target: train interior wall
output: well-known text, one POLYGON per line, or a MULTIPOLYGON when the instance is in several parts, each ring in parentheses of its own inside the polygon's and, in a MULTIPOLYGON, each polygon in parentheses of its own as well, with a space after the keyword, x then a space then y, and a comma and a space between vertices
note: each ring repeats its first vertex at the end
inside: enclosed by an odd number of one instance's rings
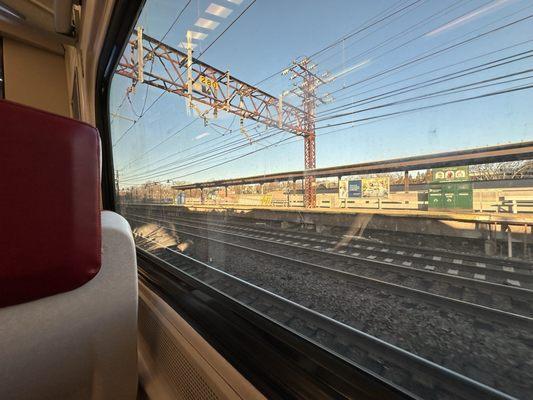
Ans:
POLYGON ((64 116, 70 116, 67 86, 67 71, 64 57, 10 38, 4 38, 4 63, 5 99, 64 116))

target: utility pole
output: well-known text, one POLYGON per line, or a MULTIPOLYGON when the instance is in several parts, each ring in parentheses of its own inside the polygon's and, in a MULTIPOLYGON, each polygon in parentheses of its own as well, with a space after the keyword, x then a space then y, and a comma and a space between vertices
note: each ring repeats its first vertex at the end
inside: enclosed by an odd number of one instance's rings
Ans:
POLYGON ((286 72, 292 72, 291 80, 296 78, 301 82, 290 92, 301 98, 302 106, 304 113, 303 127, 304 135, 304 205, 307 209, 316 207, 316 180, 313 171, 316 167, 316 144, 315 121, 317 102, 326 103, 330 101, 329 95, 318 97, 316 91, 317 87, 328 82, 315 72, 317 65, 313 63, 305 56, 301 61, 293 62, 293 66, 289 68, 286 72))
POLYGON ((304 80, 301 86, 304 96, 302 103, 303 109, 306 115, 304 125, 307 133, 304 138, 304 160, 305 188, 304 201, 305 207, 310 208, 316 207, 316 183, 314 175, 310 175, 310 170, 316 169, 316 143, 315 124, 316 96, 317 78, 308 70, 308 60, 299 64, 304 73, 304 80))

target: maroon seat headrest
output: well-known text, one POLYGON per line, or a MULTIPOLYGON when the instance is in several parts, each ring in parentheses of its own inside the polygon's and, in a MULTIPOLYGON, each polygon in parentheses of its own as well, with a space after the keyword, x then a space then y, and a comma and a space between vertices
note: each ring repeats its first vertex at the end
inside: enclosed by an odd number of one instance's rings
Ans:
POLYGON ((0 307, 16 304, 71 290, 84 284, 97 274, 100 268, 101 248, 99 156, 99 138, 97 130, 87 124, 10 102, 0 100, 0 245, 2 253, 0 260, 0 307))

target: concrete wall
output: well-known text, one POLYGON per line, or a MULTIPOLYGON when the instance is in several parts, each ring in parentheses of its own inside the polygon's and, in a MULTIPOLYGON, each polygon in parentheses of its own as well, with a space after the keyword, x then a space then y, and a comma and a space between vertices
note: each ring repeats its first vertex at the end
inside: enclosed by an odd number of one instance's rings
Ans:
POLYGON ((4 38, 4 65, 5 99, 30 106, 64 116, 69 116, 69 103, 65 61, 64 57, 52 53, 9 38, 4 38))

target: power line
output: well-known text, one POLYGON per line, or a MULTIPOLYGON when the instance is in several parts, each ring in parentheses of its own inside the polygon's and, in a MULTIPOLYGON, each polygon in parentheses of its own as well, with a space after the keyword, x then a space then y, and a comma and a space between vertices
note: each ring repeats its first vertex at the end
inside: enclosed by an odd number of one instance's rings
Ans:
MULTIPOLYGON (((246 140, 243 141, 240 137, 236 140, 232 137, 228 137, 220 143, 217 144, 206 149, 201 153, 196 153, 193 155, 177 160, 172 161, 166 164, 159 166, 151 171, 156 171, 169 166, 174 165, 179 162, 183 162, 189 159, 196 158, 201 156, 209 152, 214 149, 219 150, 231 146, 235 144, 239 144, 244 143, 245 146, 249 146, 249 142, 246 140), (223 144, 223 142, 227 142, 230 141, 230 143, 223 144)), ((160 162, 173 156, 184 153, 193 148, 201 146, 205 146, 206 142, 204 142, 175 153, 158 160, 154 163, 152 165, 160 162)), ((259 140, 262 140, 261 136, 269 132, 268 128, 266 131, 253 134, 249 137, 253 139, 260 138, 259 140)), ((145 169, 147 167, 138 167, 131 171, 128 177, 132 176, 133 172, 137 170, 145 169)), ((221 138, 215 138, 208 141, 208 142, 220 139, 221 138)), ((148 171, 144 171, 139 174, 144 174, 148 171)))
MULTIPOLYGON (((192 163, 187 163, 185 166, 183 163, 175 165, 177 167, 170 168, 145 175, 138 175, 133 177, 129 177, 123 180, 127 182, 132 180, 147 179, 156 177, 192 167, 227 155, 246 147, 250 146, 246 143, 241 145, 233 148, 225 149, 217 153, 208 152, 204 153, 206 156, 200 159, 196 154, 194 157, 195 161, 192 163)), ((262 140, 274 137, 285 132, 275 127, 276 131, 261 139, 262 140)), ((263 147, 259 150, 271 147, 269 144, 268 146, 263 147)), ((288 137, 291 138, 292 136, 288 137)))
MULTIPOLYGON (((375 50, 392 41, 398 40, 417 28, 418 27, 426 25, 429 22, 437 17, 441 14, 445 15, 457 8, 466 4, 473 0, 458 0, 458 1, 435 13, 400 32, 391 36, 383 41, 379 44, 371 48, 366 50, 362 53, 360 53, 356 56, 354 56, 344 62, 349 62, 354 58, 362 55, 367 54, 375 50)), ((361 41, 379 30, 379 29, 369 33, 348 45, 347 47, 350 47, 361 41)), ((327 58, 320 61, 323 63, 328 60, 336 56, 342 52, 340 51, 331 55, 327 58)), ((391 23, 405 15, 403 14, 394 19, 391 23)), ((344 47, 342 51, 345 51, 344 47)))
MULTIPOLYGON (((466 59, 421 73, 416 74, 409 77, 398 80, 381 86, 366 90, 367 91, 358 92, 358 95, 360 95, 375 91, 384 88, 392 86, 430 74, 439 71, 453 67, 457 65, 464 64, 477 59, 481 58, 510 49, 516 47, 529 43, 533 42, 533 38, 529 40, 523 41, 500 49, 492 51, 476 56, 466 59)), ((349 95, 337 99, 337 101, 345 100, 352 97, 353 99, 354 95, 349 95)), ((376 81, 378 82, 386 78, 382 78, 383 79, 376 81)))
MULTIPOLYGON (((454 2, 452 5, 440 11, 435 13, 421 21, 415 24, 403 31, 386 39, 380 43, 368 49, 349 58, 346 62, 350 63, 351 62, 359 57, 367 56, 376 50, 391 42, 399 39, 405 36, 412 31, 421 26, 425 26, 429 22, 441 13, 444 12, 444 16, 454 9, 448 10, 458 4, 454 2)), ((422 34, 410 39, 398 46, 373 58, 375 60, 413 42, 425 36, 427 32, 422 33, 422 34)), ((464 2, 463 0, 460 5, 462 6, 471 0, 464 2)), ((469 11, 470 12, 475 11, 476 9, 469 11)))
MULTIPOLYGON (((208 149, 202 152, 172 162, 164 166, 159 167, 150 171, 145 171, 132 176, 127 176, 124 180, 145 178, 162 175, 176 170, 183 169, 183 163, 184 163, 190 160, 195 160, 185 166, 188 167, 210 159, 219 157, 233 152, 246 147, 250 146, 248 142, 241 143, 239 146, 232 147, 235 143, 229 143, 222 147, 218 147, 218 152, 212 152, 212 149, 208 149), (161 169, 166 167, 170 167, 172 168, 161 169)), ((259 142, 285 132, 276 128, 278 132, 265 136, 259 138, 255 143, 256 144, 259 142)), ((263 135, 269 131, 263 133, 257 134, 254 136, 263 135)))
MULTIPOLYGON (((164 157, 151 163, 150 165, 153 165, 170 158, 176 155, 181 154, 188 151, 192 149, 206 144, 207 143, 221 139, 217 137, 208 140, 207 142, 200 143, 183 150, 177 152, 164 157)), ((221 136, 225 136, 235 132, 241 129, 237 129, 233 130, 229 130, 221 136)), ((255 122, 252 124, 248 125, 243 128, 247 129, 251 129, 252 126, 256 126, 260 123, 255 122)), ((129 172, 145 168, 145 166, 138 166, 129 172)), ((136 161, 143 158, 146 153, 145 151, 142 156, 135 160, 136 161)), ((231 124, 230 122, 230 126, 232 126, 235 119, 234 117, 231 124)), ((162 142, 153 147, 155 148, 159 146, 162 142)), ((233 139, 229 137, 225 141, 233 139)), ((163 141, 163 142, 171 138, 169 137, 163 141)), ((132 161, 127 165, 130 165, 133 161, 132 161)), ((213 124, 208 125, 213 129, 211 126, 213 124)))
MULTIPOLYGON (((399 4, 403 2, 403 0, 399 0, 394 5, 381 12, 374 17, 364 22, 364 23, 354 30, 333 42, 332 44, 328 45, 314 53, 316 55, 321 53, 334 46, 343 42, 346 38, 355 36, 357 34, 387 19, 396 13, 390 14, 378 21, 370 22, 382 14, 394 8, 399 4), (368 23, 369 25, 365 25, 368 23)), ((270 79, 282 73, 287 67, 281 69, 254 84, 254 86, 261 84, 270 79)), ((410 4, 409 6, 419 2, 420 0, 410 4)), ((307 58, 314 57, 311 56, 307 58)))
POLYGON ((470 75, 506 65, 533 57, 533 49, 527 51, 515 54, 511 56, 505 57, 485 63, 443 75, 421 82, 413 84, 365 98, 331 108, 320 113, 322 116, 331 112, 351 108, 355 105, 362 105, 406 93, 426 87, 436 85, 470 75), (523 56, 513 60, 509 59, 523 56))
MULTIPOLYGON (((141 159, 147 154, 154 150, 156 148, 165 143, 169 140, 177 135, 193 124, 198 121, 198 119, 194 119, 194 120, 190 122, 181 128, 165 138, 165 139, 153 146, 149 149, 144 152, 137 158, 129 162, 127 165, 130 165, 135 162, 141 159)), ((122 168, 121 171, 125 169, 126 168, 122 168)))
MULTIPOLYGON (((379 76, 387 75, 396 70, 404 67, 408 65, 415 64, 421 61, 426 60, 448 50, 449 49, 441 49, 431 54, 427 53, 439 48, 469 35, 493 24, 493 23, 501 21, 513 16, 523 11, 528 8, 532 7, 532 5, 528 5, 515 12, 509 14, 494 21, 488 23, 480 27, 470 31, 441 45, 437 46, 410 59, 388 69, 380 73, 375 74, 355 83, 343 87, 333 92, 334 93, 342 91, 366 81, 370 81, 379 76)), ((404 43, 372 59, 375 60, 405 45, 407 42, 404 43)), ((479 37, 471 38, 469 40, 477 40, 479 37)), ((386 78, 384 76, 376 82, 378 82, 386 78)), ((368 83, 362 86, 363 87, 367 86, 372 83, 368 83)))
MULTIPOLYGON (((379 119, 387 119, 402 114, 410 113, 442 106, 452 104, 503 94, 533 88, 533 85, 523 85, 503 90, 465 98, 461 99, 444 102, 427 106, 424 106, 396 112, 369 117, 334 124, 330 124, 315 128, 317 129, 321 129, 352 124, 350 127, 319 134, 318 136, 330 134, 351 128, 353 127, 353 124, 360 122, 368 123, 368 121, 379 119)), ((243 158, 256 153, 290 140, 299 139, 299 137, 290 136, 280 140, 269 146, 246 153, 227 160, 225 160, 211 166, 172 178, 169 180, 175 180, 200 173, 243 158)), ((162 180, 157 183, 165 182, 162 180)))
MULTIPOLYGON (((386 107, 393 106, 440 96, 470 90, 478 90, 482 88, 497 85, 505 84, 525 79, 531 79, 533 76, 529 76, 524 78, 519 78, 497 83, 482 85, 482 84, 502 79, 519 75, 533 71, 533 69, 531 69, 488 79, 430 93, 415 97, 373 107, 348 113, 341 114, 331 117, 317 120, 319 121, 328 120, 354 114, 386 107), (471 88, 477 85, 478 87, 471 88)), ((176 167, 163 170, 159 168, 152 171, 146 171, 142 173, 125 179, 127 181, 135 179, 148 178, 159 176, 191 166, 191 164, 184 166, 180 164, 188 160, 184 160, 179 160, 173 164, 178 163, 176 167)), ((211 159, 220 157, 235 151, 247 145, 242 145, 235 148, 224 149, 217 153, 212 153, 210 149, 203 153, 194 155, 195 161, 192 165, 205 162, 211 159), (197 159, 204 155, 208 157, 197 159)), ((506 93, 506 91, 495 92, 497 94, 506 93)), ((389 115, 396 115, 396 113, 386 114, 389 115)), ((267 137, 271 137, 278 134, 274 134, 267 137)), ((443 103, 444 104, 451 104, 451 102, 443 103)), ((471 98, 480 98, 479 96, 471 98)), ((327 125, 331 127, 336 125, 327 125)), ((464 99, 459 100, 464 102, 464 99)))
MULTIPOLYGON (((146 110, 144 114, 141 114, 139 118, 121 135, 113 145, 114 148, 133 128, 140 119, 168 92, 163 90, 161 93, 154 101, 146 110)), ((234 24, 257 0, 252 0, 252 2, 231 22, 211 43, 208 47, 201 52, 197 58, 198 61, 202 55, 234 24)), ((172 25, 160 41, 153 53, 163 41, 166 36, 170 31, 181 15, 185 9, 189 5, 192 0, 189 0, 184 7, 177 17, 174 21, 172 25)))
POLYGON ((333 47, 354 36, 360 33, 377 24, 386 20, 416 4, 420 3, 423 0, 417 0, 387 15, 375 22, 371 24, 357 30, 349 34, 318 51, 307 57, 311 59, 333 47))
POLYGON ((198 59, 215 43, 216 43, 221 36, 225 34, 224 33, 230 29, 232 25, 236 23, 241 17, 241 16, 245 14, 252 5, 255 4, 256 0, 252 0, 250 4, 229 24, 203 51, 199 54, 198 59))
POLYGON ((423 106, 411 109, 394 112, 385 114, 357 119, 352 120, 343 122, 321 126, 316 128, 317 130, 325 128, 338 126, 371 120, 384 117, 403 114, 418 111, 439 107, 447 105, 459 103, 483 98, 488 97, 495 96, 507 93, 519 91, 528 89, 533 87, 533 85, 525 85, 517 87, 495 92, 488 93, 481 95, 464 98, 440 103, 426 106, 423 106))
POLYGON ((118 139, 113 143, 113 147, 114 147, 130 132, 137 123, 162 97, 167 93, 166 91, 162 91, 158 97, 152 102, 150 106, 146 109, 144 114, 140 115, 138 119, 134 121, 132 125, 124 131, 118 139))
MULTIPOLYGON (((390 103, 388 103, 348 113, 340 114, 321 118, 316 121, 322 121, 342 117, 353 114, 406 103, 439 96, 452 94, 452 92, 465 91, 459 89, 471 88, 467 90, 477 90, 483 87, 492 86, 495 84, 472 88, 473 86, 514 76, 532 71, 531 69, 483 80, 426 94, 390 103)), ((236 142, 226 144, 222 149, 219 145, 218 150, 223 150, 222 152, 211 154, 211 149, 209 148, 202 153, 172 162, 149 171, 144 171, 138 174, 127 176, 127 179, 138 179, 143 177, 147 178, 156 175, 156 176, 173 171, 177 168, 181 169, 180 163, 186 162, 190 159, 196 160, 204 155, 208 155, 208 159, 234 151, 247 146, 247 144, 241 145, 235 148, 231 147, 236 142), (163 170, 162 168, 173 166, 174 164, 179 166, 163 170)), ((499 85, 511 82, 516 80, 497 83, 499 85)), ((442 80, 435 83, 441 83, 446 80, 442 80)), ((529 52, 524 52, 521 54, 526 54, 529 52)), ((200 159, 202 162, 206 159, 200 159)), ((520 80, 526 78, 518 78, 520 80)), ((493 63, 499 60, 490 62, 493 63)), ((495 66, 500 66, 502 63, 495 66)), ((440 78, 434 78, 434 80, 440 78)), ((511 56, 516 57, 517 55, 511 56)))
MULTIPOLYGON (((529 69, 497 77, 454 87, 418 96, 393 102, 383 104, 367 108, 326 117, 317 120, 317 122, 321 122, 325 120, 329 120, 344 117, 346 116, 378 109, 417 101, 449 94, 458 91, 464 91, 460 89, 469 88, 466 90, 475 90, 489 86, 493 86, 493 84, 479 87, 477 88, 470 88, 473 86, 502 79, 527 73, 533 71, 533 69, 529 69)), ((510 80, 512 81, 501 82, 497 84, 500 84, 511 82, 516 80, 510 80)), ((523 78, 519 78, 518 80, 525 79, 523 78)), ((524 78, 529 79, 530 77, 524 78)))
MULTIPOLYGON (((187 2, 181 10, 173 21, 168 29, 162 37, 161 42, 165 41, 164 40, 173 28, 187 7, 188 7, 192 0, 188 0, 187 2)), ((116 115, 121 107, 129 93, 126 91, 125 95, 121 103, 115 112, 116 115)), ((147 87, 143 106, 142 110, 144 110, 148 93, 148 87, 147 87)), ((156 47, 156 49, 154 51, 158 49, 156 47)), ((152 65, 153 67, 153 63, 152 61, 152 65)), ((141 110, 141 114, 142 116, 142 112, 141 110)), ((131 100, 130 103, 131 105, 131 100)))
POLYGON ((221 165, 241 159, 249 155, 254 154, 260 151, 263 151, 268 148, 276 146, 288 140, 293 138, 293 136, 289 136, 289 137, 283 139, 270 145, 263 148, 257 149, 253 151, 237 156, 230 160, 224 161, 221 162, 212 166, 208 167, 183 175, 177 177, 171 178, 171 180, 175 180, 188 176, 203 172, 210 169, 215 168, 221 165))
MULTIPOLYGON (((378 106, 341 115, 320 119, 318 121, 325 121, 334 118, 340 118, 347 115, 379 108, 387 107, 428 98, 435 97, 444 93, 449 94, 453 91, 456 93, 460 91, 471 90, 476 90, 481 88, 472 88, 473 85, 478 85, 484 82, 489 82, 486 80, 458 87, 446 89, 440 91, 427 94, 414 98, 406 99, 391 103, 378 105, 378 106), (470 87, 470 89, 465 88, 470 87)), ((448 80, 443 80, 439 82, 434 81, 443 77, 437 77, 425 82, 419 83, 374 96, 370 98, 338 106, 333 109, 325 111, 330 113, 341 108, 354 108, 352 104, 357 104, 361 105, 362 102, 370 102, 384 99, 393 95, 391 92, 396 93, 395 95, 406 93, 406 89, 411 89, 407 91, 419 89, 435 84, 446 82, 448 80), (419 86, 426 83, 428 84, 424 86, 419 86)), ((458 99, 448 102, 410 109, 411 110, 404 110, 379 116, 375 116, 363 119, 351 121, 352 124, 357 122, 380 118, 385 119, 385 118, 409 112, 412 112, 425 109, 463 101, 471 100, 483 97, 506 93, 511 91, 522 90, 525 88, 529 88, 531 86, 520 86, 504 90, 503 91, 488 93, 478 96, 469 97, 462 99, 458 99)), ((469 42, 493 32, 498 31, 514 24, 531 18, 533 15, 530 15, 521 19, 483 33, 474 37, 440 50, 432 54, 424 55, 421 59, 425 59, 438 53, 444 52, 461 45, 469 42)), ((237 150, 245 146, 241 145, 236 148, 226 148, 233 145, 231 144, 223 146, 225 147, 219 152, 195 161, 195 162, 184 167, 178 164, 178 169, 188 168, 192 165, 208 162, 214 158, 218 158, 237 150)), ((200 55, 200 56, 208 50, 229 27, 217 37, 200 55)), ((158 176, 170 172, 167 170, 161 171, 160 168, 153 170, 158 172, 158 176)), ((264 149, 259 149, 237 157, 237 159, 247 155, 252 154, 264 149)), ((337 126, 340 124, 331 124, 316 128, 318 129, 337 126)), ((410 64, 417 60, 409 60, 406 64, 400 65, 400 68, 410 64)), ((208 170, 222 164, 218 164, 207 168, 208 170)), ((350 121, 339 123, 342 125, 349 124, 350 121)), ((230 26, 246 11, 245 9, 230 26)), ((444 76, 457 74, 459 72, 453 72, 455 73, 444 75, 444 76)), ((500 84, 511 82, 511 81, 497 83, 500 84)), ((362 82, 357 82, 349 86, 355 85, 362 82)), ((181 162, 184 160, 179 160, 174 162, 177 163, 181 162)), ((279 142, 271 144, 274 145, 280 144, 279 142)), ((176 168, 172 168, 171 171, 176 171, 176 168)), ((264 147, 270 149, 271 145, 264 147)), ((146 170, 141 176, 145 175, 147 172, 146 170)), ((195 173, 204 171, 206 169, 195 172, 195 173)), ((469 70, 477 67, 472 67, 466 70, 469 70)), ((492 79, 503 79, 502 77, 492 79)), ((523 80, 527 78, 519 78, 523 80)), ((180 177, 191 175, 189 174, 180 177)), ((287 138, 283 140, 290 139, 291 138, 287 138)), ((452 79, 458 78, 457 76, 452 79)), ((234 161, 233 159, 228 162, 234 161)), ((270 137, 269 135, 265 139, 270 137)), ((486 85, 486 87, 491 85, 486 85)))
POLYGON ((384 71, 377 73, 366 78, 331 92, 333 94, 338 92, 383 75, 395 71, 404 67, 418 62, 444 52, 471 42, 509 27, 532 18, 533 14, 527 16, 487 31, 475 36, 446 47, 440 50, 435 51, 425 55, 419 56, 415 58, 399 64, 384 71))

